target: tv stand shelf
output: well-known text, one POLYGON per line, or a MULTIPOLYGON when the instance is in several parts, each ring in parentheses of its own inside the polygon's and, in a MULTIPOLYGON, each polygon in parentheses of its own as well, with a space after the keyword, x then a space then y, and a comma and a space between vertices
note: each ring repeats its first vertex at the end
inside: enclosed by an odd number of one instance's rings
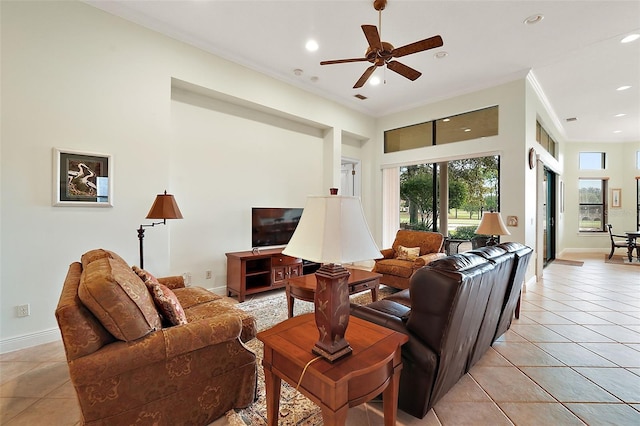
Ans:
POLYGON ((299 276, 305 273, 315 272, 314 267, 319 265, 312 262, 305 262, 301 259, 288 256, 282 254, 283 248, 235 252, 226 253, 227 259, 227 292, 229 296, 237 296, 239 302, 244 302, 245 296, 284 287, 288 278, 299 276))

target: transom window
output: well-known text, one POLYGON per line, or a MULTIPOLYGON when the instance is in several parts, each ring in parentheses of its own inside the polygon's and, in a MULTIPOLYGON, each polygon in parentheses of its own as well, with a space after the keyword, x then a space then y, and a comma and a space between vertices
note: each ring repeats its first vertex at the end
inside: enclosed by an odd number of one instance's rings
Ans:
POLYGON ((606 155, 604 152, 579 152, 579 170, 605 170, 606 155))

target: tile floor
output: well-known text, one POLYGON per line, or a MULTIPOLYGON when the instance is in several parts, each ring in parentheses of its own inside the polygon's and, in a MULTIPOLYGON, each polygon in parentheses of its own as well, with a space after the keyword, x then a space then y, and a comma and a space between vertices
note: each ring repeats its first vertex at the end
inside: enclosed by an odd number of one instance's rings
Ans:
MULTIPOLYGON (((567 257, 586 261, 582 267, 554 264, 545 269, 543 279, 534 285, 530 285, 523 297, 521 318, 514 321, 511 328, 459 382, 423 419, 416 419, 400 411, 398 425, 640 425, 640 267, 604 264, 602 254, 581 254, 567 257)), ((20 425, 74 425, 80 423, 80 413, 69 378, 62 345, 56 342, 0 355, 0 424, 9 426, 20 425)), ((347 425, 382 425, 381 403, 370 403, 350 410, 347 425)), ((212 424, 218 426, 227 425, 226 418, 221 418, 212 424)))

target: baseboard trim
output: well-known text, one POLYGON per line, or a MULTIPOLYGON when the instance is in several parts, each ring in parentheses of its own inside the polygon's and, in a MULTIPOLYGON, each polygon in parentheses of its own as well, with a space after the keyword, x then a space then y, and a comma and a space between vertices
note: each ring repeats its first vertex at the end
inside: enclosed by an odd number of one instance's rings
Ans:
POLYGON ((61 336, 58 328, 51 329, 16 337, 0 340, 0 354, 2 354, 43 344, 61 340, 61 336))

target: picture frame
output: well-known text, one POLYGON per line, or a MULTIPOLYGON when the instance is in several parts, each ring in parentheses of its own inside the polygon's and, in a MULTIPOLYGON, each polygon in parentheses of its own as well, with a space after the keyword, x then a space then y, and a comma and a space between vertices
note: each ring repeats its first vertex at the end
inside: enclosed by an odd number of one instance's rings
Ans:
POLYGON ((621 208, 621 189, 619 188, 613 188, 615 189, 611 189, 611 207, 614 208, 621 208))
POLYGON ((53 206, 104 207, 113 207, 113 160, 111 155, 78 151, 65 149, 53 148, 53 206))

